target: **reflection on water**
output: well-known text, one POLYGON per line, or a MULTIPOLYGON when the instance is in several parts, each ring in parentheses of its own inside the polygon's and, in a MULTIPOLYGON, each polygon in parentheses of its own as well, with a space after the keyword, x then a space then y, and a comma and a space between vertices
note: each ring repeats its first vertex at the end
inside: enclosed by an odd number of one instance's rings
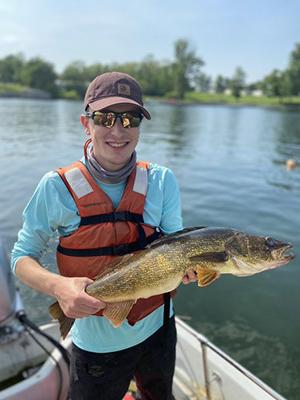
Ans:
MULTIPOLYGON (((300 365, 299 342, 300 320, 299 316, 300 246, 299 226, 300 220, 300 168, 290 171, 286 170, 285 163, 290 157, 300 162, 300 114, 289 111, 249 107, 213 106, 171 106, 153 102, 148 105, 153 119, 143 122, 138 154, 139 158, 167 165, 174 170, 180 185, 185 226, 227 226, 260 234, 267 234, 293 243, 297 257, 292 263, 284 267, 249 278, 223 277, 207 288, 199 289, 195 285, 180 288, 176 303, 178 313, 191 317, 190 323, 231 355, 289 399, 296 400, 300 389, 299 369, 300 365)), ((79 123, 79 115, 83 111, 80 102, 0 99, 0 185, 0 233, 7 237, 12 245, 22 222, 21 213, 38 181, 47 171, 69 163, 81 157, 85 135, 79 123)), ((52 300, 21 286, 30 317, 39 323, 48 320, 47 306, 52 300)), ((53 258, 55 245, 54 241, 42 260, 48 268, 55 270, 53 258)))

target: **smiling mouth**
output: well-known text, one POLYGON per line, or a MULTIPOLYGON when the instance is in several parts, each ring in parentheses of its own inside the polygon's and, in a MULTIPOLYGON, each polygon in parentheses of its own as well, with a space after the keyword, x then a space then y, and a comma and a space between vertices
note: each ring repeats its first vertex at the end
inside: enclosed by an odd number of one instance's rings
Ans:
POLYGON ((129 142, 118 143, 114 142, 106 142, 106 144, 114 148, 121 148, 126 146, 129 142))

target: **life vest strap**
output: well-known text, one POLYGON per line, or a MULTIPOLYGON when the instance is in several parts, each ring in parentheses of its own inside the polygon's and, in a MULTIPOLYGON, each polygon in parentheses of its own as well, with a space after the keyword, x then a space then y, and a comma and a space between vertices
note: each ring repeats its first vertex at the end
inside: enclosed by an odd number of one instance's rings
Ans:
POLYGON ((81 217, 80 226, 93 225, 101 223, 112 222, 125 221, 129 221, 137 223, 142 223, 144 222, 143 217, 143 215, 135 213, 133 213, 129 211, 123 211, 119 212, 114 212, 105 214, 95 215, 85 217, 81 217))
POLYGON ((96 248, 92 249, 74 249, 63 247, 59 244, 57 248, 57 251, 62 254, 67 256, 80 257, 108 256, 121 256, 144 248, 146 244, 150 243, 159 237, 160 237, 161 233, 158 229, 154 233, 146 238, 146 242, 139 240, 138 241, 126 244, 121 244, 116 246, 96 248))
POLYGON ((169 323, 170 305, 170 298, 171 300, 170 292, 168 292, 163 294, 164 300, 164 316, 163 314, 164 321, 163 326, 167 328, 169 323))

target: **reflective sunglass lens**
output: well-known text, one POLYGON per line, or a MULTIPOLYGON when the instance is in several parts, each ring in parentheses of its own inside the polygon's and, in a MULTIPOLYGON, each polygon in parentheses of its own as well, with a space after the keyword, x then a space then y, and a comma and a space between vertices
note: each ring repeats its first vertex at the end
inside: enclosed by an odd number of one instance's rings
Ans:
POLYGON ((133 112, 133 113, 129 112, 120 114, 119 113, 109 112, 103 112, 97 111, 93 113, 92 118, 94 122, 95 125, 104 126, 108 128, 109 128, 113 127, 117 118, 120 117, 122 124, 124 128, 139 127, 143 117, 141 114, 133 112))
POLYGON ((122 118, 122 124, 124 128, 127 128, 132 126, 130 119, 128 116, 129 115, 123 115, 122 118))
POLYGON ((103 125, 109 128, 113 127, 114 124, 116 120, 116 115, 114 113, 110 112, 106 113, 103 113, 104 116, 105 114, 105 118, 103 118, 103 125))
POLYGON ((142 117, 140 114, 136 113, 124 113, 122 116, 122 122, 124 127, 137 127, 140 125, 142 118, 142 117))
POLYGON ((92 118, 94 122, 95 125, 102 125, 103 123, 103 113, 98 112, 94 112, 92 116, 92 118))

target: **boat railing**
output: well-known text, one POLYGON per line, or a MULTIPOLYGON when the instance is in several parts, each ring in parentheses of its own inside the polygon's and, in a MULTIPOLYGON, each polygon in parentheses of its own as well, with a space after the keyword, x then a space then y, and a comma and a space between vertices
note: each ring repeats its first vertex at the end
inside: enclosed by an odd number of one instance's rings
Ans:
POLYGON ((208 340, 205 336, 196 331, 179 318, 176 318, 177 332, 178 336, 177 349, 176 368, 174 382, 174 389, 176 393, 176 399, 181 400, 189 399, 200 400, 286 400, 271 388, 208 340))

